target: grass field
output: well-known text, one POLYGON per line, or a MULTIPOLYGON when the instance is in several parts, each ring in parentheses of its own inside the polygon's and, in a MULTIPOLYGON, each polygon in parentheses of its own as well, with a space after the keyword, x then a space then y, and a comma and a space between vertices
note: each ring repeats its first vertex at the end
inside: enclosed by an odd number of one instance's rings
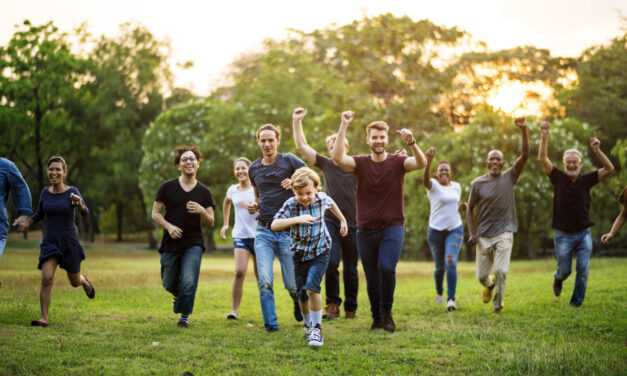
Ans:
POLYGON ((491 304, 481 303, 482 288, 474 278, 474 263, 460 263, 457 299, 458 310, 450 314, 434 303, 433 264, 428 262, 401 262, 398 267, 394 311, 398 332, 368 331, 371 323, 363 273, 360 280, 359 307, 356 321, 340 318, 323 323, 324 345, 320 350, 310 349, 302 339, 302 325, 293 319, 291 301, 280 280, 280 270, 275 262, 275 294, 281 331, 270 334, 264 331, 254 276, 249 268, 239 320, 225 320, 230 309, 233 260, 228 255, 203 258, 199 288, 189 331, 176 326, 177 316, 172 313, 172 297, 161 288, 157 252, 110 244, 87 245, 82 269, 97 288, 96 299, 90 302, 81 289, 72 289, 62 269, 57 271, 48 328, 30 327, 29 322, 40 317, 38 296, 41 273, 36 269, 38 250, 34 241, 10 240, 0 264, 0 375, 133 374, 179 375, 186 371, 196 375, 226 374, 239 375, 337 374, 350 375, 398 374, 585 375, 626 375, 627 368, 627 259, 593 259, 586 300, 579 310, 568 305, 573 285, 573 277, 564 282, 564 294, 559 299, 553 296, 551 288, 554 260, 513 262, 510 268, 503 316, 491 317, 491 304))

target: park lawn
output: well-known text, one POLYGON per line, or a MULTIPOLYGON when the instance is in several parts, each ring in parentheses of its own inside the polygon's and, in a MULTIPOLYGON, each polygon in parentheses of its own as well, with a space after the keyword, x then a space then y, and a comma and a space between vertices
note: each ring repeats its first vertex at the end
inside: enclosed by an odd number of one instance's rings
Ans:
POLYGON ((83 271, 97 288, 96 300, 87 299, 82 289, 72 289, 63 270, 57 270, 47 328, 31 327, 29 322, 40 317, 38 297, 40 274, 36 268, 39 249, 33 241, 10 240, 0 265, 0 375, 121 374, 179 375, 186 371, 196 375, 226 374, 237 375, 342 374, 346 375, 399 374, 471 374, 614 375, 627 374, 627 259, 593 259, 585 303, 579 310, 568 305, 574 281, 572 276, 565 282, 563 295, 556 299, 551 291, 554 260, 518 261, 511 263, 504 311, 501 317, 491 317, 491 305, 481 302, 482 288, 474 277, 474 263, 460 262, 457 298, 458 311, 450 314, 434 303, 433 266, 430 262, 401 262, 398 267, 394 314, 398 329, 395 333, 368 330, 371 323, 364 279, 361 271, 358 317, 354 320, 339 318, 323 324, 324 346, 317 350, 308 348, 302 338, 302 325, 294 320, 291 301, 280 280, 280 269, 275 262, 275 295, 281 331, 270 334, 265 332, 251 263, 245 285, 239 320, 225 320, 230 311, 233 262, 231 257, 207 255, 203 260, 195 307, 188 330, 176 327, 177 316, 172 311, 172 297, 161 288, 157 252, 110 244, 87 244, 83 271))

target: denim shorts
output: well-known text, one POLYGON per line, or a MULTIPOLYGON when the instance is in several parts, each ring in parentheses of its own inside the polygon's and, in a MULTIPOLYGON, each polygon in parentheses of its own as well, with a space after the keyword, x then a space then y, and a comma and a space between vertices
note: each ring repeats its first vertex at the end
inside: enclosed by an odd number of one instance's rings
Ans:
POLYGON ((255 255, 254 242, 255 238, 234 238, 233 241, 233 247, 247 250, 253 255, 255 255))
POLYGON ((326 272, 329 261, 330 250, 325 251, 311 260, 301 261, 301 254, 295 253, 293 258, 294 264, 294 270, 298 299, 302 302, 308 301, 307 290, 319 293, 321 292, 320 284, 326 272))

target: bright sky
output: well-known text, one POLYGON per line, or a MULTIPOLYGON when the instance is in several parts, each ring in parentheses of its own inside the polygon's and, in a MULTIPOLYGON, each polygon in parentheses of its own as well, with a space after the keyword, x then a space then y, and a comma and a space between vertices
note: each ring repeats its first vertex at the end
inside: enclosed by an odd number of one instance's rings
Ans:
POLYGON ((172 64, 193 60, 195 66, 186 72, 173 67, 176 85, 192 89, 196 94, 205 95, 221 83, 227 66, 241 53, 257 49, 264 38, 284 38, 286 27, 307 31, 323 28, 333 23, 340 25, 365 16, 389 12, 398 16, 407 15, 416 20, 427 18, 437 24, 459 27, 471 33, 475 38, 486 42, 491 51, 525 45, 551 49, 553 56, 576 56, 589 46, 606 42, 621 33, 621 13, 627 16, 627 0, 609 0, 487 0, 475 1, 459 0, 439 1, 401 0, 320 0, 316 1, 280 0, 257 1, 249 0, 181 0, 177 1, 151 0, 0 0, 0 44, 5 46, 14 32, 14 26, 29 18, 34 25, 52 20, 62 31, 69 31, 86 21, 92 34, 112 36, 117 32, 118 25, 127 21, 140 21, 159 39, 169 38, 173 49, 172 64))

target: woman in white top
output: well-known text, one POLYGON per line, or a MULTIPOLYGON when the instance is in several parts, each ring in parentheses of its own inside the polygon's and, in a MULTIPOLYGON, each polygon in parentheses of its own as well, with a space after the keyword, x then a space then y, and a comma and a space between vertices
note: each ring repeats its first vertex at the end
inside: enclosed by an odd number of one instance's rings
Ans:
POLYGON ((456 310, 455 297, 457 278, 457 259, 463 240, 463 226, 459 211, 466 211, 466 203, 460 203, 461 193, 460 184, 452 181, 451 165, 446 161, 437 162, 434 178, 429 177, 431 164, 436 150, 432 147, 425 152, 427 163, 423 173, 423 183, 427 190, 427 195, 430 201, 430 212, 428 234, 428 242, 434 259, 435 267, 434 275, 436 288, 436 304, 443 304, 443 282, 445 271, 447 278, 447 311, 456 310))
POLYGON ((251 215, 246 208, 247 205, 253 203, 255 198, 254 193, 248 173, 248 168, 251 162, 246 158, 237 158, 234 163, 234 174, 239 183, 229 187, 223 205, 223 213, 224 223, 220 233, 221 239, 226 239, 226 232, 229 227, 229 223, 231 204, 235 202, 235 221, 232 233, 234 246, 235 268, 235 272, 232 290, 232 305, 233 311, 227 315, 227 319, 238 319, 239 309, 242 296, 243 284, 247 271, 249 256, 252 255, 255 274, 257 278, 257 272, 254 247, 254 241, 255 229, 257 224, 256 220, 257 214, 251 215))

